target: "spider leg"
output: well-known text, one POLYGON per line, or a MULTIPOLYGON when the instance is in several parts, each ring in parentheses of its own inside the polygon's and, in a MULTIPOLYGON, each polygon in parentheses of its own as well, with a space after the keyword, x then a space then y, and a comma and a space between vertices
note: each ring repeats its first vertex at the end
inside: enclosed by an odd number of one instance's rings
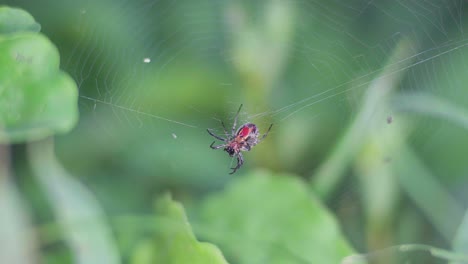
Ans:
POLYGON ((241 104, 238 110, 234 119, 234 121, 232 129, 232 135, 236 134, 235 133, 236 126, 237 124, 238 116, 243 105, 244 104, 241 104))
POLYGON ((214 149, 218 149, 226 146, 224 145, 226 144, 216 145, 218 146, 213 146, 215 142, 214 140, 210 146, 210 148, 214 149))
POLYGON ((228 174, 233 174, 243 165, 244 161, 243 157, 241 153, 240 152, 237 156, 237 163, 236 167, 230 169, 234 170, 228 174))
POLYGON ((250 146, 252 145, 247 144, 243 146, 242 149, 242 150, 249 151, 250 151, 252 147, 250 146))
POLYGON ((213 137, 219 140, 226 142, 228 140, 226 139, 221 137, 215 134, 209 129, 207 129, 207 132, 213 137))
POLYGON ((227 129, 223 121, 221 121, 221 123, 223 127, 224 132, 227 138, 228 137, 229 139, 230 135, 228 133, 227 129))
POLYGON ((270 131, 273 125, 274 124, 271 124, 268 129, 262 136, 259 140, 259 142, 263 140, 265 137, 266 139, 266 137, 270 131))

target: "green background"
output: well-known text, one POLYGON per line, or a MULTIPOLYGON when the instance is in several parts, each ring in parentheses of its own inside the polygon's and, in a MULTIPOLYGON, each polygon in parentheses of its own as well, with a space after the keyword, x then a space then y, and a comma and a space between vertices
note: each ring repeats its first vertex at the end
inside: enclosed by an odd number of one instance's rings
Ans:
MULTIPOLYGON (((60 55, 60 68, 77 83, 79 119, 73 130, 54 137, 57 160, 92 198, 92 202, 79 200, 82 195, 72 184, 55 179, 35 178, 34 174, 54 174, 57 164, 39 160, 30 162, 40 168, 31 170, 26 143, 12 146, 13 183, 26 207, 32 227, 37 231, 37 258, 47 263, 81 263, 71 234, 87 225, 74 220, 81 215, 67 214, 71 204, 55 205, 53 189, 64 187, 63 200, 84 208, 97 206, 104 219, 98 226, 110 232, 119 260, 124 263, 187 263, 199 257, 206 264, 205 249, 196 239, 213 243, 230 263, 312 263, 338 263, 343 257, 356 253, 370 254, 362 257, 374 263, 446 263, 462 257, 468 250, 465 215, 468 183, 468 146, 467 41, 465 32, 468 22, 466 4, 456 1, 230 1, 103 1, 10 1, 3 3, 28 11, 41 26, 41 33, 55 45, 60 55), (209 127, 222 134, 221 120, 230 126, 241 102, 240 123, 254 122, 263 133, 274 122, 273 130, 263 142, 244 155, 246 164, 234 175, 228 174, 234 163, 225 152, 208 148, 213 140, 205 131, 209 127), (180 205, 185 208, 190 226, 174 224, 185 217, 180 205), (157 198, 169 191, 178 204, 157 198), (174 210, 161 210, 161 201, 174 210), (430 253, 437 248, 448 250, 438 254, 430 253), (181 247, 168 242, 175 237, 181 247), (58 184, 49 188, 43 182, 58 184), (406 251, 397 245, 410 245, 406 251), (179 219, 165 222, 164 217, 179 219)), ((62 95, 57 99, 56 114, 76 103, 62 95)), ((217 249, 207 249, 208 257, 219 258, 217 249)), ((33 133, 25 138, 33 141, 44 134, 33 133)), ((71 130, 68 124, 54 130, 60 132, 71 130)), ((77 116, 70 116, 67 122, 74 123, 77 116)), ((357 259, 345 263, 364 263, 357 259)))

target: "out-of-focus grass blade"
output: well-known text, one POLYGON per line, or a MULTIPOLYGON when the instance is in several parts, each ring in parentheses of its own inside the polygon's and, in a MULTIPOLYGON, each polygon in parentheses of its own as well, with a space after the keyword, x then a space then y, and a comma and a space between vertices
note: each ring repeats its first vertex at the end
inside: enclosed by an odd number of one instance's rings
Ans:
POLYGON ((68 174, 56 160, 53 148, 53 142, 52 139, 35 143, 28 144, 28 152, 32 167, 58 218, 58 222, 63 230, 65 238, 72 251, 74 257, 75 263, 86 264, 94 263, 98 264, 103 263, 107 264, 120 263, 119 256, 109 226, 107 226, 104 219, 104 215, 95 198, 87 188, 68 174))
POLYGON ((382 260, 387 260, 391 257, 393 259, 397 259, 398 262, 390 262, 393 263, 425 263, 429 260, 431 264, 436 259, 452 261, 461 261, 459 263, 468 263, 468 255, 457 254, 443 249, 421 244, 404 244, 383 249, 378 251, 370 252, 366 254, 358 254, 347 257, 342 260, 341 264, 357 264, 380 263, 389 263, 382 260), (423 258, 425 262, 421 262, 423 258))
POLYGON ((35 258, 37 257, 34 251, 34 242, 30 226, 29 217, 18 192, 11 180, 11 176, 7 166, 9 166, 8 151, 5 146, 0 146, 0 263, 4 263, 27 264, 36 263, 35 258))
MULTIPOLYGON (((468 130, 468 110, 462 107, 440 98, 432 95, 420 93, 413 94, 408 94, 395 97, 392 104, 394 108, 399 111, 410 112, 421 114, 443 119, 445 121, 449 121, 454 124, 468 130)), ((455 252, 465 253, 468 252, 468 213, 467 211, 460 225, 456 231, 452 244, 453 248, 455 252)), ((457 214, 458 216, 461 214, 461 209, 458 205, 454 208, 448 208, 448 210, 460 210, 457 214)), ((444 216, 443 212, 433 212, 437 215, 444 216)), ((444 191, 439 190, 438 194, 443 196, 444 191)), ((458 222, 458 218, 452 219, 458 222)), ((425 192, 431 193, 430 189, 425 192)), ((451 201, 445 201, 445 203, 449 203, 451 201)), ((457 264, 462 262, 453 262, 457 264)), ((443 218, 438 221, 442 222, 443 218)))
MULTIPOLYGON (((387 247, 394 244, 396 233, 392 225, 399 214, 401 189, 398 182, 398 178, 391 166, 392 157, 399 155, 399 150, 405 139, 406 123, 402 117, 396 117, 399 121, 390 125, 386 123, 384 113, 389 110, 381 110, 375 114, 380 116, 381 123, 369 127, 367 132, 368 136, 365 143, 362 145, 362 149, 355 158, 353 166, 356 178, 360 185, 359 194, 361 200, 365 224, 365 235, 367 242, 367 250, 371 251, 387 247)), ((389 256, 387 263, 398 263, 389 258, 394 256, 389 256)))
POLYGON ((393 109, 398 111, 411 112, 427 115, 443 119, 451 122, 456 125, 460 126, 468 131, 468 109, 464 109, 463 107, 459 106, 438 97, 427 94, 419 93, 411 94, 400 95, 394 98, 392 103, 393 109))
MULTIPOLYGON (((458 229, 452 242, 452 246, 454 251, 456 252, 465 253, 465 255, 468 251, 468 212, 467 210, 461 224, 458 229)), ((462 262, 455 262, 457 264, 462 262)), ((468 260, 467 262, 464 263, 468 263, 468 260)))
POLYGON ((312 176, 312 189, 320 196, 324 198, 328 197, 344 175, 343 171, 347 168, 366 140, 368 128, 375 117, 375 112, 382 108, 387 106, 389 97, 397 86, 404 75, 406 67, 413 61, 410 58, 413 51, 412 46, 412 42, 407 39, 403 39, 398 45, 379 76, 374 79, 370 85, 363 99, 363 105, 352 124, 333 150, 331 154, 318 170, 312 176))
POLYGON ((401 147, 398 157, 396 155, 393 163, 401 185, 408 195, 426 215, 429 220, 442 235, 449 241, 451 241, 463 216, 463 209, 449 193, 445 191, 441 185, 435 179, 435 178, 425 166, 412 151, 409 147, 401 147))

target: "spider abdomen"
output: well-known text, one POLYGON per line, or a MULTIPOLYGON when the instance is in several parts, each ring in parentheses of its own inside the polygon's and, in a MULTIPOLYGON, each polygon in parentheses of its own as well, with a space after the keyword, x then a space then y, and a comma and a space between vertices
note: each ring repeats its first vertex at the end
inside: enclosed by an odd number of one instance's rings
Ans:
POLYGON ((239 139, 245 140, 249 137, 251 137, 255 135, 258 135, 258 130, 256 125, 252 123, 246 123, 239 128, 236 134, 236 138, 241 138, 239 139))

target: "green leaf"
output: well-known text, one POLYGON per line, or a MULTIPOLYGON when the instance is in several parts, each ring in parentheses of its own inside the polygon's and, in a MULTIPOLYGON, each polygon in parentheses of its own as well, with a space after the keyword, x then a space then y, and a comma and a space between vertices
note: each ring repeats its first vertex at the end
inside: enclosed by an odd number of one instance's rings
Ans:
POLYGON ((342 257, 355 253, 340 231, 335 219, 320 201, 309 192, 305 183, 297 178, 289 175, 274 175, 264 172, 256 172, 247 176, 235 179, 228 189, 207 199, 201 206, 200 226, 197 230, 208 239, 218 244, 226 255, 237 263, 309 263, 334 264, 339 263, 342 257))
POLYGON ((39 32, 40 28, 40 24, 37 23, 31 15, 22 9, 6 7, 7 6, 0 6, 0 35, 7 34, 22 32, 39 32))
POLYGON ((135 264, 150 263, 183 264, 187 263, 196 264, 198 263, 203 264, 208 263, 212 264, 223 263, 227 263, 222 254, 217 247, 209 243, 198 242, 193 233, 186 216, 182 205, 171 200, 170 196, 166 195, 157 201, 156 206, 157 217, 158 215, 156 234, 154 238, 145 240, 137 246, 131 262, 135 264))
POLYGON ((75 82, 65 73, 59 70, 59 55, 57 49, 47 38, 40 34, 28 32, 23 32, 0 36, 0 143, 8 143, 21 142, 40 139, 58 133, 68 132, 75 124, 78 118, 77 102, 78 94, 75 82))

